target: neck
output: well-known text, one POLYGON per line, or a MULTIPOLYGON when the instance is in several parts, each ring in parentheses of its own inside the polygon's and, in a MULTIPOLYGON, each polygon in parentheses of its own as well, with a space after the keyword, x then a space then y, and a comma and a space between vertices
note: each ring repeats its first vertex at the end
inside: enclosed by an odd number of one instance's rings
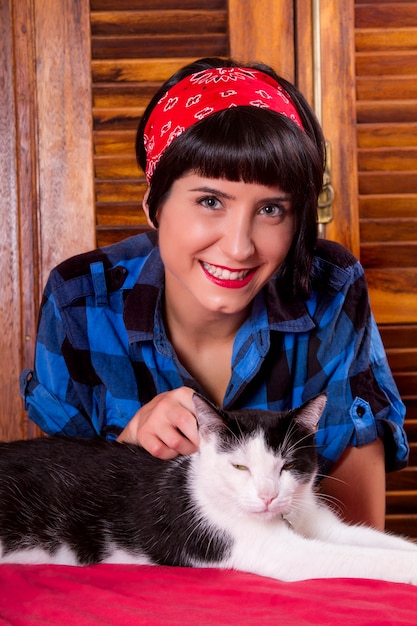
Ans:
POLYGON ((168 336, 181 363, 200 385, 206 396, 219 406, 222 406, 231 375, 233 346, 236 333, 247 317, 247 311, 242 315, 226 315, 199 311, 200 315, 191 306, 185 309, 175 301, 174 306, 170 306, 169 299, 165 307, 165 320, 168 336))

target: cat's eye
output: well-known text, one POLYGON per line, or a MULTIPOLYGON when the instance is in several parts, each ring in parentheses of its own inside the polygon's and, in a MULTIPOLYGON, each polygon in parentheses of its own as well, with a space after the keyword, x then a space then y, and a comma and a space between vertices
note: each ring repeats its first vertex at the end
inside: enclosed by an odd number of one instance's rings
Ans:
POLYGON ((283 464, 282 470, 289 471, 293 470, 295 468, 295 464, 290 462, 283 464))
POLYGON ((241 471, 247 471, 248 469, 248 467, 244 465, 237 464, 233 464, 233 467, 241 471))

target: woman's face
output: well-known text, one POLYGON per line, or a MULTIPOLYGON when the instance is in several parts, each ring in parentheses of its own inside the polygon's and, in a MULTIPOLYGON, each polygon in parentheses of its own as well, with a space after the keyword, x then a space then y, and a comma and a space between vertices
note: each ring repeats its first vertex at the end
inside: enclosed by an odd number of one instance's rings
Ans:
POLYGON ((168 198, 158 213, 160 253, 165 267, 166 285, 166 305, 181 303, 181 308, 188 307, 198 315, 208 312, 226 314, 241 314, 246 311, 255 296, 282 264, 290 248, 294 233, 294 219, 290 197, 278 187, 216 179, 205 178, 194 173, 190 173, 175 181, 168 198))

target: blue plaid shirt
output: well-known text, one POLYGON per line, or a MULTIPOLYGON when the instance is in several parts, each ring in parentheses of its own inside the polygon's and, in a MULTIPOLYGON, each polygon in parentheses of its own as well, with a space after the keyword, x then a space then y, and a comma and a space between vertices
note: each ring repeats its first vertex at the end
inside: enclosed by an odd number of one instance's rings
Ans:
MULTIPOLYGON (((69 259, 52 271, 44 293, 37 337, 35 370, 22 372, 21 387, 30 418, 49 434, 86 437, 101 436, 115 439, 139 408, 160 393, 185 385, 205 393, 182 365, 167 337, 162 310, 164 271, 157 243, 157 233, 151 232, 69 259)), ((322 471, 328 473, 347 446, 362 446, 382 437, 385 443, 387 470, 399 469, 407 463, 408 447, 403 427, 404 408, 392 377, 377 328, 369 308, 367 288, 362 267, 348 251, 334 242, 318 240, 312 273, 313 290, 309 298, 284 304, 280 297, 279 276, 274 277, 254 300, 251 314, 235 337, 232 361, 232 373, 223 404, 225 410, 247 407, 278 410, 296 407, 322 391, 327 391, 328 400, 317 435, 322 471)))

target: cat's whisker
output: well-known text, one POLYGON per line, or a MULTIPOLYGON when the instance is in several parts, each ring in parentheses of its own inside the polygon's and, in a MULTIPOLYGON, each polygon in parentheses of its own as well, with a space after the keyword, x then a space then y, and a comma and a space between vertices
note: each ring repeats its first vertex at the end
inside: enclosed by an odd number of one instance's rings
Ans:
POLYGON ((317 478, 321 479, 325 479, 331 481, 337 482, 344 485, 347 485, 347 482, 339 478, 332 475, 327 475, 319 473, 317 473, 317 478))
POLYGON ((315 444, 311 444, 307 446, 300 446, 301 443, 307 439, 311 438, 311 433, 308 433, 300 439, 297 440, 288 445, 287 441, 290 440, 292 432, 295 428, 295 424, 292 423, 289 428, 284 439, 282 446, 282 450, 285 450, 285 454, 293 454, 294 450, 303 449, 311 449, 315 448, 315 444))
POLYGON ((318 493, 317 496, 318 501, 322 502, 326 505, 330 505, 332 509, 337 511, 341 515, 346 509, 341 500, 333 496, 327 495, 329 494, 318 493))
MULTIPOLYGON (((285 451, 288 447, 288 442, 292 441, 292 436, 295 429, 296 425, 294 421, 290 421, 290 425, 285 434, 282 444, 281 448, 285 451)), ((296 444, 292 444, 289 448, 290 453, 296 444)))

